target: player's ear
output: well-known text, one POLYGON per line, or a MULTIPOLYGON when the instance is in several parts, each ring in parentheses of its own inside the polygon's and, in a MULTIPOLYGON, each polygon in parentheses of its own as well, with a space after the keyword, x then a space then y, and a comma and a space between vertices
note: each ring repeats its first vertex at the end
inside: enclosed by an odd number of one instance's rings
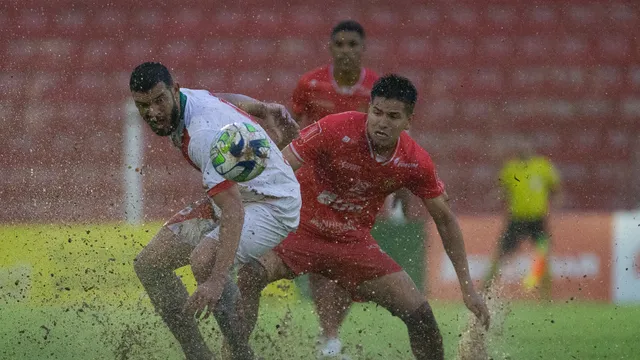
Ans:
POLYGON ((410 116, 409 114, 408 120, 407 122, 404 130, 409 130, 411 126, 414 115, 412 113, 410 116))

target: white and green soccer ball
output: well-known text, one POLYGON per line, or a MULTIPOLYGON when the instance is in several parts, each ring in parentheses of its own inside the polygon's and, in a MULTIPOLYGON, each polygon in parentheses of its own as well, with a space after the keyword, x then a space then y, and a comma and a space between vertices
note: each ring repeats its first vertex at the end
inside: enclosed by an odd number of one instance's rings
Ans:
POLYGON ((222 128, 219 135, 213 143, 210 150, 210 158, 216 172, 226 179, 235 182, 243 182, 251 180, 260 175, 266 167, 270 151, 270 144, 268 136, 265 132, 248 122, 228 124, 222 128))

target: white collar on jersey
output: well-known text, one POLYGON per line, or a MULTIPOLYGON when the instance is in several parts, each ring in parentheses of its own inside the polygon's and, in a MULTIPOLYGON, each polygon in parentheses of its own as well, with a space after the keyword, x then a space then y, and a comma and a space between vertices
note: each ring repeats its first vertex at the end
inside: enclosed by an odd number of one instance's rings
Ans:
POLYGON ((185 115, 187 99, 187 96, 180 92, 180 111, 179 122, 178 127, 169 135, 175 147, 181 147, 183 138, 184 130, 186 126, 185 123, 185 115))
POLYGON ((350 87, 340 86, 336 81, 333 75, 333 64, 331 64, 328 69, 329 73, 329 78, 331 79, 331 83, 336 92, 343 95, 353 95, 361 86, 364 81, 366 74, 366 70, 363 66, 361 69, 360 75, 357 83, 350 87))
POLYGON ((368 136, 367 125, 368 122, 365 122, 365 134, 371 158, 382 165, 386 165, 390 163, 396 156, 398 152, 399 146, 400 148, 401 137, 399 137, 397 143, 396 141, 396 146, 393 153, 392 154, 388 159, 381 161, 378 160, 382 157, 380 155, 376 154, 373 150, 370 137, 368 136))

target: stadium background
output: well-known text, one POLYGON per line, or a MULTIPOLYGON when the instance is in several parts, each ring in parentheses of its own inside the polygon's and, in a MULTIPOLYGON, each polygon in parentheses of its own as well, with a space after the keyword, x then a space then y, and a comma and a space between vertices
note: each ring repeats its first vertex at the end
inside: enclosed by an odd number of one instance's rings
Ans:
MULTIPOLYGON (((461 218, 475 278, 479 278, 502 225, 499 203, 493 194, 496 173, 510 146, 531 135, 538 150, 556 163, 562 175, 565 198, 563 209, 553 216, 556 287, 553 297, 605 301, 640 301, 640 249, 635 211, 640 200, 640 41, 635 34, 640 25, 640 11, 635 1, 543 1, 521 2, 490 0, 421 3, 412 1, 331 1, 327 2, 255 0, 224 4, 190 0, 153 2, 9 1, 0 4, 0 145, 0 223, 4 223, 0 262, 0 281, 5 289, 4 300, 19 300, 28 290, 28 300, 40 304, 63 299, 83 300, 90 285, 75 274, 86 265, 108 277, 99 296, 123 297, 121 286, 140 292, 130 270, 131 256, 157 227, 146 225, 149 233, 120 226, 126 218, 126 181, 141 181, 141 208, 137 209, 147 224, 155 224, 198 197, 201 191, 198 176, 167 141, 142 128, 143 159, 133 165, 125 152, 127 130, 131 128, 128 84, 129 72, 142 61, 155 60, 168 65, 181 86, 244 94, 288 105, 298 78, 306 71, 331 61, 326 46, 332 25, 349 17, 362 23, 368 33, 364 65, 382 73, 394 71, 408 77, 418 86, 420 98, 411 134, 431 153, 461 218), (80 255, 94 239, 106 252, 74 257, 57 256, 63 252, 80 255), (84 291, 69 290, 47 273, 52 269, 73 284, 86 286, 84 291), (80 230, 96 224, 106 226, 91 235, 80 230), (47 226, 54 226, 59 233, 47 233, 47 226), (118 272, 128 275, 118 281, 118 272)), ((438 242, 427 243, 428 286, 436 299, 456 299, 456 285, 438 242)), ((523 253, 510 271, 513 275, 526 268, 528 257, 523 253)), ((522 296, 513 277, 513 296, 522 296)))

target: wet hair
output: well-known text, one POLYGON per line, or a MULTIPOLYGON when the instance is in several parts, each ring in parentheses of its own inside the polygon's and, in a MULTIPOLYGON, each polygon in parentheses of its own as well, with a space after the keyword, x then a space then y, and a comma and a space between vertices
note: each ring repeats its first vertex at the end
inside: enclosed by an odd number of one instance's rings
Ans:
POLYGON ((371 92, 371 101, 376 97, 380 97, 397 100, 404 103, 409 114, 413 113, 414 108, 417 101, 417 91, 414 85, 407 78, 394 74, 387 74, 376 81, 373 86, 371 92))
POLYGON ((161 82, 165 83, 168 87, 173 85, 173 79, 168 69, 162 64, 158 62, 145 62, 136 67, 131 74, 130 81, 130 91, 135 92, 147 92, 161 82))
POLYGON ((363 40, 365 37, 365 33, 363 27, 358 22, 351 20, 347 20, 339 23, 333 28, 331 35, 332 40, 337 33, 344 31, 349 32, 357 32, 363 40))

